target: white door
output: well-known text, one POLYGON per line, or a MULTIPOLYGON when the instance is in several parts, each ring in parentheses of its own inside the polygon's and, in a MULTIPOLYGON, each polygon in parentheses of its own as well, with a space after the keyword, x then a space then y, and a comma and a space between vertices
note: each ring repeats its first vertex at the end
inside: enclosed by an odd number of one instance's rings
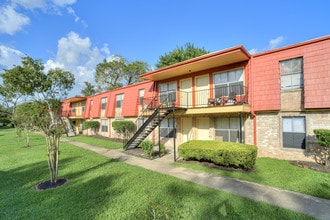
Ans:
POLYGON ((181 80, 181 86, 180 97, 181 107, 192 107, 192 92, 191 94, 192 88, 192 79, 191 78, 187 79, 181 80))
POLYGON ((195 104, 196 102, 196 107, 201 107, 206 106, 208 105, 209 91, 209 76, 207 75, 203 75, 205 76, 196 77, 196 96, 195 104))
POLYGON ((209 122, 209 118, 197 118, 197 139, 200 140, 210 140, 209 122))
POLYGON ((192 119, 190 118, 182 118, 182 143, 186 142, 190 140, 192 140, 192 119))

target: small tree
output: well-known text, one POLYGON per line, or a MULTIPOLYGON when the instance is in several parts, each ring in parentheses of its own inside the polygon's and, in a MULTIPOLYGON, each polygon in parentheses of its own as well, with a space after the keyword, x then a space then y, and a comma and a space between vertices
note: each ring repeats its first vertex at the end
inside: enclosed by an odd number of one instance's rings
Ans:
POLYGON ((314 156, 318 162, 327 166, 329 165, 330 155, 330 130, 320 129, 315 129, 314 132, 316 136, 318 143, 320 146, 321 147, 316 147, 312 149, 312 151, 314 154, 314 156))
POLYGON ((25 147, 30 147, 29 134, 33 128, 34 127, 33 114, 32 108, 33 104, 34 103, 28 102, 27 103, 23 103, 17 106, 12 118, 13 121, 16 126, 16 131, 18 136, 20 136, 22 132, 24 133, 25 145, 25 147))
POLYGON ((22 58, 22 64, 4 72, 1 76, 3 80, 3 91, 5 91, 13 97, 20 97, 24 96, 28 99, 33 100, 33 107, 34 123, 40 127, 46 138, 48 157, 48 163, 50 171, 50 180, 52 184, 56 183, 58 178, 59 146, 62 129, 63 128, 57 117, 58 115, 59 99, 67 95, 69 91, 73 88, 74 82, 74 75, 70 72, 58 68, 49 70, 48 72, 44 72, 44 66, 41 60, 35 60, 28 56, 22 58))
POLYGON ((127 121, 123 120, 124 121, 116 121, 112 122, 112 125, 113 129, 121 135, 122 135, 124 140, 125 139, 129 136, 129 134, 133 132, 135 128, 135 124, 131 121, 127 121))
POLYGON ((96 134, 97 134, 100 127, 100 122, 96 121, 85 121, 84 124, 84 128, 86 129, 90 129, 96 134))

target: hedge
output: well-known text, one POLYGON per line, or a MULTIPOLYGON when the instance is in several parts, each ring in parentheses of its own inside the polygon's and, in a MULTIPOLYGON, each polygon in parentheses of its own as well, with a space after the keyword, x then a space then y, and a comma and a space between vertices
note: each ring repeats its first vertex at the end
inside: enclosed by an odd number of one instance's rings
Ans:
POLYGON ((251 169, 255 165, 257 156, 257 147, 250 145, 237 143, 227 142, 223 142, 208 140, 194 140, 183 143, 178 148, 179 157, 180 156, 185 160, 191 160, 206 161, 211 162, 215 164, 230 167, 234 167, 238 168, 251 169))

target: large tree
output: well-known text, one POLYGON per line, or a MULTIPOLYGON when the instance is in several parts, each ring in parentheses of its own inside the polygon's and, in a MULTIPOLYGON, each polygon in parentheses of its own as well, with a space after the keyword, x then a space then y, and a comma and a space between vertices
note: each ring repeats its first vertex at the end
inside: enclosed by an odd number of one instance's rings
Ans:
POLYGON ((27 56, 22 58, 22 64, 4 72, 1 76, 3 80, 3 88, 8 92, 18 97, 25 96, 27 100, 32 100, 33 104, 31 108, 34 118, 34 123, 40 127, 45 136, 47 145, 48 161, 50 172, 50 180, 53 184, 57 182, 58 176, 59 148, 60 139, 63 129, 63 127, 58 117, 59 101, 60 99, 64 98, 73 87, 74 83, 74 75, 70 72, 58 68, 49 70, 46 74, 44 71, 44 66, 41 60, 27 56))
POLYGON ((145 62, 139 61, 136 61, 129 63, 126 65, 124 77, 126 85, 127 85, 142 81, 143 80, 139 77, 141 73, 142 74, 151 70, 151 67, 145 62))
POLYGON ((160 68, 168 66, 193 58, 209 53, 209 51, 208 51, 203 48, 201 48, 195 47, 193 43, 187 43, 183 46, 179 47, 178 46, 173 50, 170 52, 160 56, 159 59, 158 63, 156 65, 157 68, 160 68))
POLYGON ((110 60, 104 59, 102 63, 97 64, 96 69, 95 81, 97 84, 97 89, 99 92, 114 89, 141 81, 139 75, 146 72, 151 70, 150 66, 146 62, 138 61, 129 62, 121 56, 116 55, 110 60))
POLYGON ((123 85, 122 79, 124 75, 125 65, 125 59, 120 56, 116 56, 115 58, 110 61, 105 60, 101 63, 97 64, 96 69, 95 82, 97 83, 99 92, 100 91, 104 91, 122 87, 123 85))
POLYGON ((86 96, 90 96, 96 94, 97 92, 95 87, 92 83, 85 81, 84 80, 85 88, 82 90, 81 91, 82 95, 86 96))

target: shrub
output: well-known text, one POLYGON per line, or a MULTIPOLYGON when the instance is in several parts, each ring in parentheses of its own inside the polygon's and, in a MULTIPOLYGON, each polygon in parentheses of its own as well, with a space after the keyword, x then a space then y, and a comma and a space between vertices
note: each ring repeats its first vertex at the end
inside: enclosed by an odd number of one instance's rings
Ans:
POLYGON ((130 132, 134 131, 135 126, 134 123, 134 122, 126 120, 121 120, 123 121, 114 121, 112 122, 112 126, 114 130, 119 132, 122 133, 126 132, 126 131, 130 132))
POLYGON ((85 121, 84 124, 84 128, 87 129, 91 128, 96 134, 99 129, 100 127, 100 122, 98 121, 85 121))
POLYGON ((329 164, 330 154, 330 130, 320 129, 315 129, 314 132, 316 136, 318 143, 321 146, 319 147, 315 147, 312 151, 314 155, 316 161, 318 161, 322 164, 326 166, 330 165, 329 164))
POLYGON ((153 152, 153 145, 152 141, 148 140, 144 140, 139 146, 143 149, 144 153, 150 156, 152 156, 153 152))
POLYGON ((135 126, 134 122, 126 120, 123 120, 119 121, 113 121, 112 124, 113 129, 121 135, 123 135, 123 138, 127 138, 131 132, 133 132, 135 128, 135 126))
POLYGON ((178 147, 178 151, 179 155, 185 160, 189 160, 208 161, 218 165, 248 169, 251 169, 255 164, 257 156, 257 149, 255 146, 244 144, 228 142, 223 142, 204 140, 193 140, 182 144, 178 147))
POLYGON ((165 154, 166 153, 166 149, 164 144, 162 143, 160 143, 160 152, 161 154, 165 154))

